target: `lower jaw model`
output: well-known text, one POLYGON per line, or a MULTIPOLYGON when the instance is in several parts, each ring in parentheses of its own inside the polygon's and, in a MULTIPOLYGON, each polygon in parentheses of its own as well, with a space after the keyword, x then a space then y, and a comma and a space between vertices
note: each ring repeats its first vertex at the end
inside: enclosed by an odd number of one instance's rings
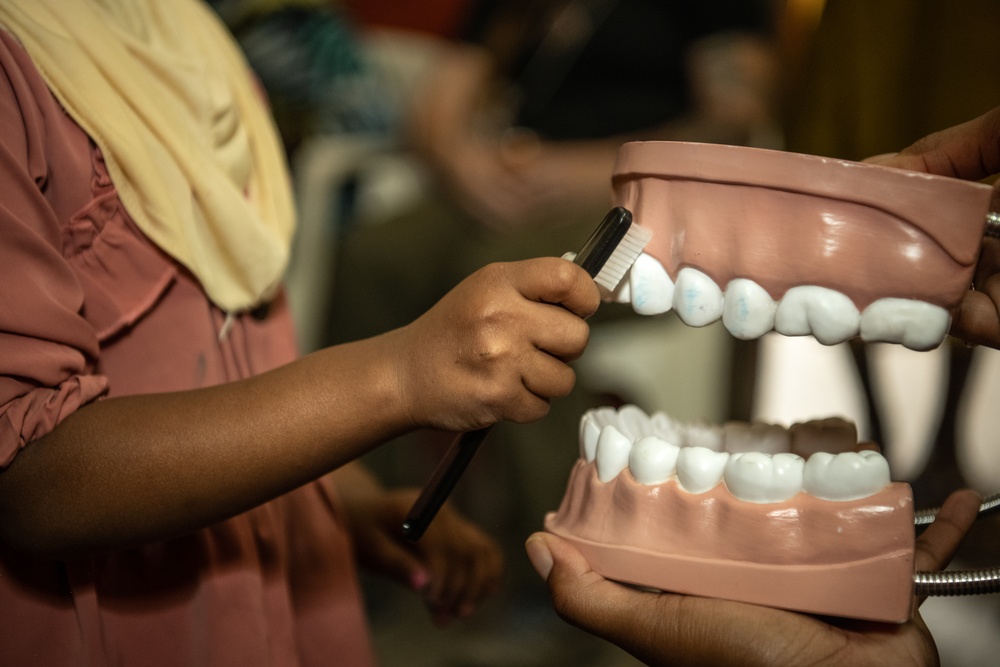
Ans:
POLYGON ((560 508, 545 518, 545 529, 574 543, 595 571, 610 579, 652 589, 733 600, 804 612, 886 622, 905 622, 911 614, 914 566, 914 512, 910 486, 890 481, 887 460, 870 446, 857 443, 855 426, 840 419, 817 420, 785 428, 770 424, 734 422, 719 426, 677 423, 662 412, 651 415, 629 404, 618 410, 608 407, 586 412, 580 423, 581 456, 574 467, 560 508))

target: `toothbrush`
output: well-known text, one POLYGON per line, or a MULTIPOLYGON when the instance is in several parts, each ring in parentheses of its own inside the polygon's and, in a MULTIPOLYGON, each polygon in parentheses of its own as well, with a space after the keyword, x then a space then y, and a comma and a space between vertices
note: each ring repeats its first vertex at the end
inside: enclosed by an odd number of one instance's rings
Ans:
MULTIPOLYGON (((573 261, 587 272, 599 286, 611 292, 616 288, 651 238, 651 232, 632 223, 632 215, 626 208, 616 207, 611 210, 584 245, 573 261)), ((411 541, 419 540, 451 492, 476 452, 488 434, 491 426, 461 434, 454 442, 409 512, 402 525, 402 531, 405 538, 411 541)))

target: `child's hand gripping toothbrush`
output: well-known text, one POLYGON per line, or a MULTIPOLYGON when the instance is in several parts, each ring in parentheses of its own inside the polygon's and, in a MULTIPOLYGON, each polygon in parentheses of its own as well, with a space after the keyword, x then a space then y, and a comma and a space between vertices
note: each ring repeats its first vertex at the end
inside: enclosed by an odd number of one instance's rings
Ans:
MULTIPOLYGON (((598 285, 610 291, 614 290, 652 237, 649 231, 632 224, 632 214, 624 208, 616 207, 610 211, 576 256, 574 262, 589 273, 598 285)), ((487 427, 460 435, 452 445, 412 508, 402 526, 404 536, 411 541, 419 540, 449 495, 491 428, 487 427)))

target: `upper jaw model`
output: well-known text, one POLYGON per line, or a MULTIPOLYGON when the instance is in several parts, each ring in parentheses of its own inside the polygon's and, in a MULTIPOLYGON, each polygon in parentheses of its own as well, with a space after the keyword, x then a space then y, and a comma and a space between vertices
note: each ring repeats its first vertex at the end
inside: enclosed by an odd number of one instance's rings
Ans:
POLYGON ((908 484, 890 482, 888 464, 881 454, 857 442, 855 426, 836 418, 783 427, 759 423, 729 423, 723 426, 678 423, 663 413, 648 414, 632 404, 618 410, 608 407, 586 412, 580 426, 581 456, 573 469, 561 507, 546 517, 545 529, 574 543, 595 571, 608 578, 650 588, 740 601, 812 613, 887 622, 904 622, 910 617, 913 588, 914 552, 913 500, 908 484))
POLYGON ((812 335, 823 344, 834 344, 859 336, 868 342, 894 342, 919 351, 936 347, 946 338, 952 315, 971 284, 992 192, 986 185, 874 165, 778 151, 731 146, 677 142, 633 142, 622 145, 612 179, 614 204, 630 210, 636 223, 654 232, 652 240, 613 297, 631 303, 639 314, 658 314, 672 309, 689 325, 702 326, 720 319, 735 337, 753 340, 772 330, 787 335, 812 335))

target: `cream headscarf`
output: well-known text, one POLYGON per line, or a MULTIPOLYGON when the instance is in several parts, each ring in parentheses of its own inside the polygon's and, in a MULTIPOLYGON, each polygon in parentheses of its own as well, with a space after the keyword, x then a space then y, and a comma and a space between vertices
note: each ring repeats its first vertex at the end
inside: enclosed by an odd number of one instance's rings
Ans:
POLYGON ((284 155, 270 116, 262 102, 239 49, 213 12, 197 0, 3 0, 0 4, 0 22, 20 40, 58 100, 101 149, 123 204, 146 236, 195 274, 211 300, 228 313, 244 310, 269 297, 280 281, 287 262, 293 228, 294 212, 284 155))

